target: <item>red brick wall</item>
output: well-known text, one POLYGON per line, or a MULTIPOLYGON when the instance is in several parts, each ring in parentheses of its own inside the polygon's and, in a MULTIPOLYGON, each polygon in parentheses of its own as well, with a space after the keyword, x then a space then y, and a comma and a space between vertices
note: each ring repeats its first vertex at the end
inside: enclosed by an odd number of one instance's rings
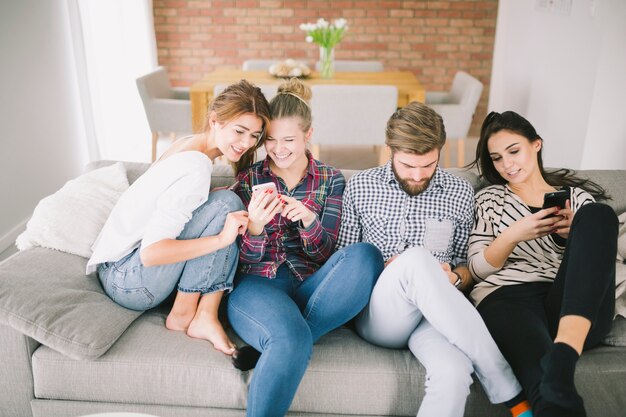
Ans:
POLYGON ((343 0, 204 0, 153 0, 159 64, 168 67, 173 85, 188 86, 204 74, 217 68, 239 68, 245 59, 273 59, 296 58, 312 62, 319 58, 318 46, 304 42, 305 34, 298 27, 300 23, 313 22, 320 17, 330 20, 341 17, 348 20, 349 29, 345 38, 335 50, 335 59, 380 59, 388 70, 406 70, 414 72, 427 90, 448 90, 456 69, 463 69, 481 80, 485 86, 472 129, 474 135, 485 115, 490 80, 498 0, 398 1, 343 0))

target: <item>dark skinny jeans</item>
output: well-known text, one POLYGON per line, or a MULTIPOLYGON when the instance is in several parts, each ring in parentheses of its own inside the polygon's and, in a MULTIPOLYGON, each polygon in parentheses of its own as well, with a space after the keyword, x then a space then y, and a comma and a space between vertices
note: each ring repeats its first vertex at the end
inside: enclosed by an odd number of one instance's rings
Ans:
POLYGON ((612 209, 605 204, 591 203, 580 208, 574 216, 561 265, 553 283, 532 283, 502 287, 487 296, 477 307, 496 343, 511 366, 532 406, 534 417, 542 417, 567 415, 567 411, 548 402, 540 395, 539 386, 542 376, 540 361, 551 346, 556 335, 560 318, 567 315, 578 315, 589 319, 592 325, 584 346, 585 350, 598 345, 610 330, 614 316, 615 300, 615 263, 617 247, 618 220, 612 209))

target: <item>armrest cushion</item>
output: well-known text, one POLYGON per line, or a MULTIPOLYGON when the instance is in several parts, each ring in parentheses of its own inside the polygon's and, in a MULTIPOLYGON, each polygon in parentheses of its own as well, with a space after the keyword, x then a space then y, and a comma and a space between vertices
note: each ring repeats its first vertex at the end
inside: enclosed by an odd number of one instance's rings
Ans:
POLYGON ((34 396, 32 365, 32 354, 39 347, 39 343, 9 327, 0 325, 0 370, 0 384, 3 388, 0 392, 0 415, 16 417, 33 417, 30 403, 34 396))
POLYGON ((123 308, 112 301, 103 291, 99 281, 95 275, 85 276, 86 259, 82 257, 39 247, 17 253, 0 264, 0 323, 8 326, 72 358, 79 359, 94 359, 104 354, 126 329, 141 313, 123 308))

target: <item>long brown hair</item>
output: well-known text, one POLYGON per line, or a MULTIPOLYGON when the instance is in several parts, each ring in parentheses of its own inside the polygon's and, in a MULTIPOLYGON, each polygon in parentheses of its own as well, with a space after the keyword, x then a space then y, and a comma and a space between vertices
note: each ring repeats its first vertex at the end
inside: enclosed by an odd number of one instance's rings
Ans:
POLYGON ((256 150, 263 144, 270 121, 270 114, 269 105, 266 98, 260 89, 244 79, 236 83, 228 86, 225 90, 212 100, 209 106, 203 131, 210 132, 210 120, 209 116, 215 111, 216 119, 219 123, 224 124, 244 114, 250 113, 255 115, 262 120, 262 132, 260 137, 256 144, 243 154, 237 162, 232 163, 235 173, 239 173, 253 164, 256 156, 256 150))
MULTIPOLYGON (((489 154, 488 141, 490 137, 500 131, 507 131, 524 137, 531 143, 539 140, 543 141, 530 122, 520 115, 512 111, 506 111, 502 113, 492 112, 487 116, 482 125, 478 144, 476 149, 475 160, 466 167, 477 167, 481 176, 491 183, 504 185, 508 182, 498 173, 489 154)), ((552 171, 546 171, 543 165, 541 148, 537 154, 538 166, 541 174, 547 183, 553 186, 569 186, 582 188, 597 199, 610 199, 610 197, 600 185, 588 179, 577 177, 571 169, 559 169, 552 171)))

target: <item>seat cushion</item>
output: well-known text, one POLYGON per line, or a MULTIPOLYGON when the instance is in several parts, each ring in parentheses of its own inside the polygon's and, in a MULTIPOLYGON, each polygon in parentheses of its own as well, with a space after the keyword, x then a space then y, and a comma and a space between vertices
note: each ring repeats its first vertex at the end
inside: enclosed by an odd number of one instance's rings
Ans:
MULTIPOLYGON (((181 332, 168 331, 164 326, 166 311, 149 311, 136 320, 109 351, 97 360, 87 362, 72 360, 42 345, 33 355, 33 369, 36 398, 43 399, 87 401, 160 405, 245 409, 248 385, 253 372, 241 372, 233 368, 228 357, 214 349, 209 342, 190 338, 181 332)), ((376 347, 362 340, 351 329, 343 328, 329 333, 315 345, 313 357, 290 410, 297 412, 340 414, 354 414, 415 416, 424 391, 424 369, 412 356, 408 350, 395 350, 376 347)), ((472 385, 473 394, 468 403, 469 409, 489 411, 475 415, 506 416, 506 409, 490 405, 479 384, 472 385)))
POLYGON ((93 359, 105 353, 124 331, 141 313, 123 308, 115 303, 104 293, 98 280, 95 275, 85 276, 86 258, 45 248, 34 248, 17 253, 0 264, 0 322, 72 358, 93 359))

